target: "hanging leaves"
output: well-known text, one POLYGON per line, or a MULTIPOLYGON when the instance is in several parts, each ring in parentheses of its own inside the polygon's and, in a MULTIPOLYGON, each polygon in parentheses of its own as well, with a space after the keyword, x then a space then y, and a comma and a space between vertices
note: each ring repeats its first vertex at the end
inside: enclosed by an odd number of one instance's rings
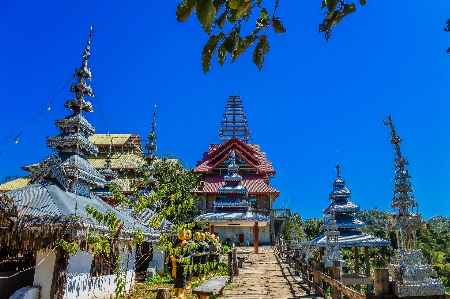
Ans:
POLYGON ((275 18, 276 17, 272 18, 272 26, 275 32, 278 33, 285 33, 286 31, 280 18, 277 17, 275 18))
POLYGON ((197 2, 197 0, 183 0, 182 2, 178 4, 176 11, 176 13, 177 21, 182 22, 186 21, 195 9, 195 6, 197 2))
MULTIPOLYGON (((323 0, 321 9, 327 7, 327 11, 325 14, 325 18, 323 22, 319 26, 319 32, 325 32, 325 38, 328 42, 331 32, 331 30, 334 26, 338 25, 341 20, 346 16, 356 11, 356 6, 354 3, 346 4, 344 0, 323 0)), ((366 4, 366 1, 359 0, 362 5, 366 4)))
POLYGON ((206 73, 208 72, 210 68, 210 64, 212 57, 214 54, 216 50, 217 46, 219 42, 222 38, 224 34, 220 33, 219 35, 215 35, 211 36, 207 43, 204 47, 202 53, 202 62, 203 72, 206 73))
POLYGON ((213 4, 213 0, 198 0, 197 2, 196 11, 197 17, 201 24, 203 29, 209 34, 207 35, 211 34, 212 29, 212 25, 215 19, 216 14, 217 12, 216 8, 213 4))
POLYGON ((268 52, 270 47, 266 35, 261 35, 253 53, 253 62, 257 65, 259 72, 262 68, 262 66, 264 62, 264 57, 267 52, 268 52))
MULTIPOLYGON (((245 52, 245 50, 253 46, 253 43, 258 39, 259 48, 253 51, 253 60, 260 71, 264 60, 264 56, 268 51, 269 47, 267 34, 267 30, 272 26, 275 33, 280 34, 287 33, 283 23, 276 13, 280 0, 266 0, 264 3, 274 7, 270 11, 265 7, 262 6, 264 0, 182 0, 178 5, 176 11, 177 20, 183 22, 196 10, 197 19, 200 21, 202 27, 207 34, 211 35, 214 29, 217 33, 211 37, 203 48, 202 55, 202 64, 203 72, 206 73, 210 70, 210 63, 213 56, 217 53, 217 60, 219 64, 223 66, 226 60, 227 53, 230 53, 233 62, 245 52), (237 30, 243 28, 247 22, 247 26, 253 26, 252 34, 246 34, 235 36, 237 30)), ((324 33, 327 41, 330 37, 331 31, 333 27, 340 23, 343 18, 356 11, 356 5, 353 3, 345 3, 345 0, 322 0, 321 10, 326 8, 325 17, 323 21, 319 26, 319 33, 324 33)), ((358 0, 360 5, 365 5, 368 0, 358 0)))

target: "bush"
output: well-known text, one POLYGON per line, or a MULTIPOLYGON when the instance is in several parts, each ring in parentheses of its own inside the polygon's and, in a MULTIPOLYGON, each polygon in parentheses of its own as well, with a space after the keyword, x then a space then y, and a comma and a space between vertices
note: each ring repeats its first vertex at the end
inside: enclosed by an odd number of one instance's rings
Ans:
POLYGON ((151 278, 147 278, 145 282, 145 283, 150 285, 159 284, 168 284, 173 283, 173 279, 170 275, 164 276, 164 277, 157 274, 151 278))

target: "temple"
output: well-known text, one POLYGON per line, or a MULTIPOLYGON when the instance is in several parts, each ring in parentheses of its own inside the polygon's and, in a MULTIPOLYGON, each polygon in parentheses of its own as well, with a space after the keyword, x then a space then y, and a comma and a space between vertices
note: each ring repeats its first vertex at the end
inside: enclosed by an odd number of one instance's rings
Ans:
POLYGON ((354 284, 358 286, 362 284, 367 284, 370 291, 371 280, 370 276, 369 247, 384 246, 391 246, 389 241, 360 231, 366 227, 365 223, 359 220, 355 217, 355 213, 359 211, 359 206, 350 201, 351 192, 345 185, 345 181, 341 178, 340 171, 340 165, 337 163, 336 168, 337 172, 332 191, 329 196, 331 202, 323 211, 325 215, 330 216, 321 228, 324 232, 324 234, 310 241, 310 243, 321 248, 322 260, 326 266, 332 266, 334 261, 341 261, 342 257, 339 252, 339 248, 344 247, 354 247, 355 264, 354 273, 342 275, 342 283, 345 285, 354 284), (358 247, 364 247, 365 263, 365 275, 360 275, 359 253, 358 247))
POLYGON ((122 254, 130 261, 125 272, 127 285, 125 290, 129 290, 135 280, 133 268, 137 250, 130 245, 136 229, 142 230, 146 242, 156 241, 159 237, 159 233, 149 228, 129 215, 116 210, 104 201, 111 198, 106 188, 115 174, 111 169, 110 154, 101 170, 97 170, 85 157, 99 153, 97 146, 88 139, 89 135, 94 133, 94 128, 82 114, 93 111, 91 103, 84 97, 93 97, 93 92, 87 81, 91 79, 91 73, 88 67, 88 60, 90 56, 90 43, 93 31, 92 26, 84 53, 81 67, 75 70, 75 81, 69 90, 75 95, 63 104, 73 112, 69 116, 56 121, 60 134, 47 138, 47 145, 54 151, 40 163, 29 167, 30 185, 2 194, 0 201, 0 212, 11 225, 0 232, 1 277, 12 277, 0 281, 1 298, 9 298, 12 292, 22 287, 29 287, 32 293, 34 286, 40 286, 40 298, 69 298, 74 297, 93 298, 106 297, 115 293, 114 270, 111 266, 122 254), (103 223, 98 223, 87 211, 88 205, 103 214, 112 213, 124 225, 116 239, 111 241, 111 253, 108 257, 100 256, 93 257, 87 243, 88 230, 103 234, 109 233, 103 223), (56 244, 62 240, 77 243, 78 249, 75 254, 70 254, 56 244), (95 194, 102 196, 103 200, 95 194))
POLYGON ((435 275, 431 265, 423 258, 422 251, 417 246, 416 233, 418 229, 422 224, 422 219, 421 215, 418 211, 418 205, 414 198, 409 173, 406 167, 409 164, 406 158, 402 156, 400 148, 401 138, 397 135, 390 115, 387 122, 383 120, 384 125, 389 125, 391 133, 391 142, 394 146, 395 152, 395 167, 396 171, 394 179, 394 194, 391 205, 395 212, 390 215, 389 222, 390 228, 396 229, 397 243, 398 249, 395 250, 395 257, 390 260, 389 271, 392 277, 393 285, 393 290, 398 297, 445 295, 445 288, 443 282, 438 278, 430 278, 435 275))
MULTIPOLYGON (((211 215, 228 207, 222 206, 228 201, 223 197, 228 194, 226 190, 233 184, 248 195, 248 200, 241 199, 232 201, 235 204, 248 205, 247 210, 252 212, 247 220, 244 216, 238 221, 228 221, 226 233, 222 227, 220 235, 237 244, 249 243, 255 238, 254 230, 248 227, 244 229, 244 223, 255 222, 254 215, 269 216, 273 202, 278 196, 280 192, 270 185, 270 180, 276 172, 271 163, 267 158, 265 153, 260 150, 259 144, 250 144, 250 131, 240 96, 229 96, 219 131, 220 144, 211 144, 208 151, 203 154, 202 160, 198 161, 194 172, 201 174, 200 183, 196 194, 201 196, 205 199, 198 202, 197 206, 202 215, 211 215)), ((259 243, 264 244, 270 243, 270 225, 260 222, 259 227, 259 243)), ((213 224, 210 231, 216 231, 213 224)))

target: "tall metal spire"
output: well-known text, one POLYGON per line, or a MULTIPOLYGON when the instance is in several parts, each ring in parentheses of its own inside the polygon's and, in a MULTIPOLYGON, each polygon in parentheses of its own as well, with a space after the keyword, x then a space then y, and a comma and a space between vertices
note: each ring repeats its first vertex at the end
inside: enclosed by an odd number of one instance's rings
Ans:
POLYGON ((147 141, 145 148, 147 150, 147 154, 145 155, 145 159, 150 163, 155 159, 155 155, 154 154, 157 150, 157 146, 156 141, 157 137, 155 133, 156 119, 157 104, 155 103, 154 107, 154 111, 153 118, 151 125, 151 130, 148 136, 147 141))
POLYGON ((232 138, 238 138, 247 144, 250 140, 250 131, 248 128, 248 124, 240 96, 229 96, 227 102, 225 109, 225 113, 223 114, 223 118, 219 132, 219 137, 222 142, 224 142, 232 138))
POLYGON ((389 125, 391 133, 391 142, 394 146, 395 150, 395 165, 396 171, 394 181, 393 199, 390 207, 396 209, 396 213, 391 214, 389 220, 389 227, 396 229, 397 242, 398 248, 395 253, 395 257, 391 259, 389 269, 394 285, 394 291, 397 295, 402 297, 415 296, 420 296, 441 295, 445 294, 445 289, 441 280, 432 278, 433 274, 432 266, 423 257, 422 251, 417 248, 416 232, 422 223, 422 218, 420 213, 418 213, 418 205, 414 200, 413 191, 410 180, 411 177, 405 167, 409 164, 406 158, 402 156, 400 148, 401 139, 397 134, 393 125, 391 116, 388 116, 388 121, 383 120, 383 125, 389 125))
POLYGON ((89 155, 95 155, 99 152, 96 145, 89 141, 88 136, 94 133, 95 129, 82 114, 82 111, 91 112, 93 111, 91 103, 83 98, 86 96, 94 97, 91 87, 85 81, 91 79, 91 73, 87 66, 88 60, 90 56, 90 43, 93 32, 93 26, 91 26, 87 44, 82 55, 83 59, 80 68, 76 69, 74 74, 76 81, 71 86, 70 91, 76 95, 65 102, 64 106, 74 112, 70 115, 55 122, 56 126, 60 131, 59 135, 52 136, 47 138, 47 146, 53 149, 53 154, 49 156, 37 166, 30 167, 31 183, 39 182, 45 179, 54 179, 60 183, 63 188, 78 195, 89 196, 91 188, 102 187, 106 184, 105 176, 95 169, 84 156, 89 155))
POLYGON ((398 249, 417 249, 416 231, 420 227, 422 220, 421 215, 418 211, 418 204, 414 201, 413 191, 410 180, 411 177, 406 167, 409 164, 406 158, 401 155, 400 144, 402 140, 397 134, 393 125, 391 116, 388 116, 388 121, 383 121, 384 125, 389 125, 391 133, 391 142, 394 146, 395 152, 395 164, 396 172, 394 180, 395 184, 393 192, 394 194, 391 205, 391 208, 398 209, 398 213, 392 215, 390 222, 390 226, 396 229, 397 233, 398 249))

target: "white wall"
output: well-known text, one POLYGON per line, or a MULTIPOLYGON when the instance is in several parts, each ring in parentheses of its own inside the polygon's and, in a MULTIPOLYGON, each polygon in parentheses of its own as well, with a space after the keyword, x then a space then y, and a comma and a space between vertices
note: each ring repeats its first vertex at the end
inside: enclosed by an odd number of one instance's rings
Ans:
POLYGON ((157 243, 156 241, 152 241, 153 255, 153 257, 149 264, 149 267, 153 267, 155 268, 157 273, 165 271, 164 270, 164 262, 165 264, 164 256, 164 252, 163 252, 158 248, 157 243))
MULTIPOLYGON (((221 240, 225 242, 226 238, 230 238, 234 244, 239 244, 239 234, 244 234, 244 239, 252 244, 253 244, 254 239, 253 226, 233 226, 214 226, 214 232, 218 234, 221 240)), ((268 224, 264 226, 259 226, 259 230, 258 235, 259 245, 266 245, 270 244, 270 229, 268 224)))
POLYGON ((50 250, 45 251, 38 251, 36 259, 36 265, 33 284, 35 286, 40 286, 41 288, 40 294, 41 294, 40 299, 50 299, 50 295, 53 276, 56 258, 56 254, 50 250))
MULTIPOLYGON (((85 299, 95 298, 97 299, 110 298, 110 294, 114 294, 115 286, 114 279, 115 281, 116 274, 97 277, 90 277, 90 271, 92 260, 92 254, 82 251, 77 251, 76 255, 70 255, 67 273, 67 285, 66 283, 64 298, 69 299, 81 298, 85 299)), ((125 255, 124 257, 129 259, 127 266, 126 290, 128 293, 134 285, 135 280, 134 277, 135 276, 133 268, 135 260, 135 247, 130 255, 125 255)))

